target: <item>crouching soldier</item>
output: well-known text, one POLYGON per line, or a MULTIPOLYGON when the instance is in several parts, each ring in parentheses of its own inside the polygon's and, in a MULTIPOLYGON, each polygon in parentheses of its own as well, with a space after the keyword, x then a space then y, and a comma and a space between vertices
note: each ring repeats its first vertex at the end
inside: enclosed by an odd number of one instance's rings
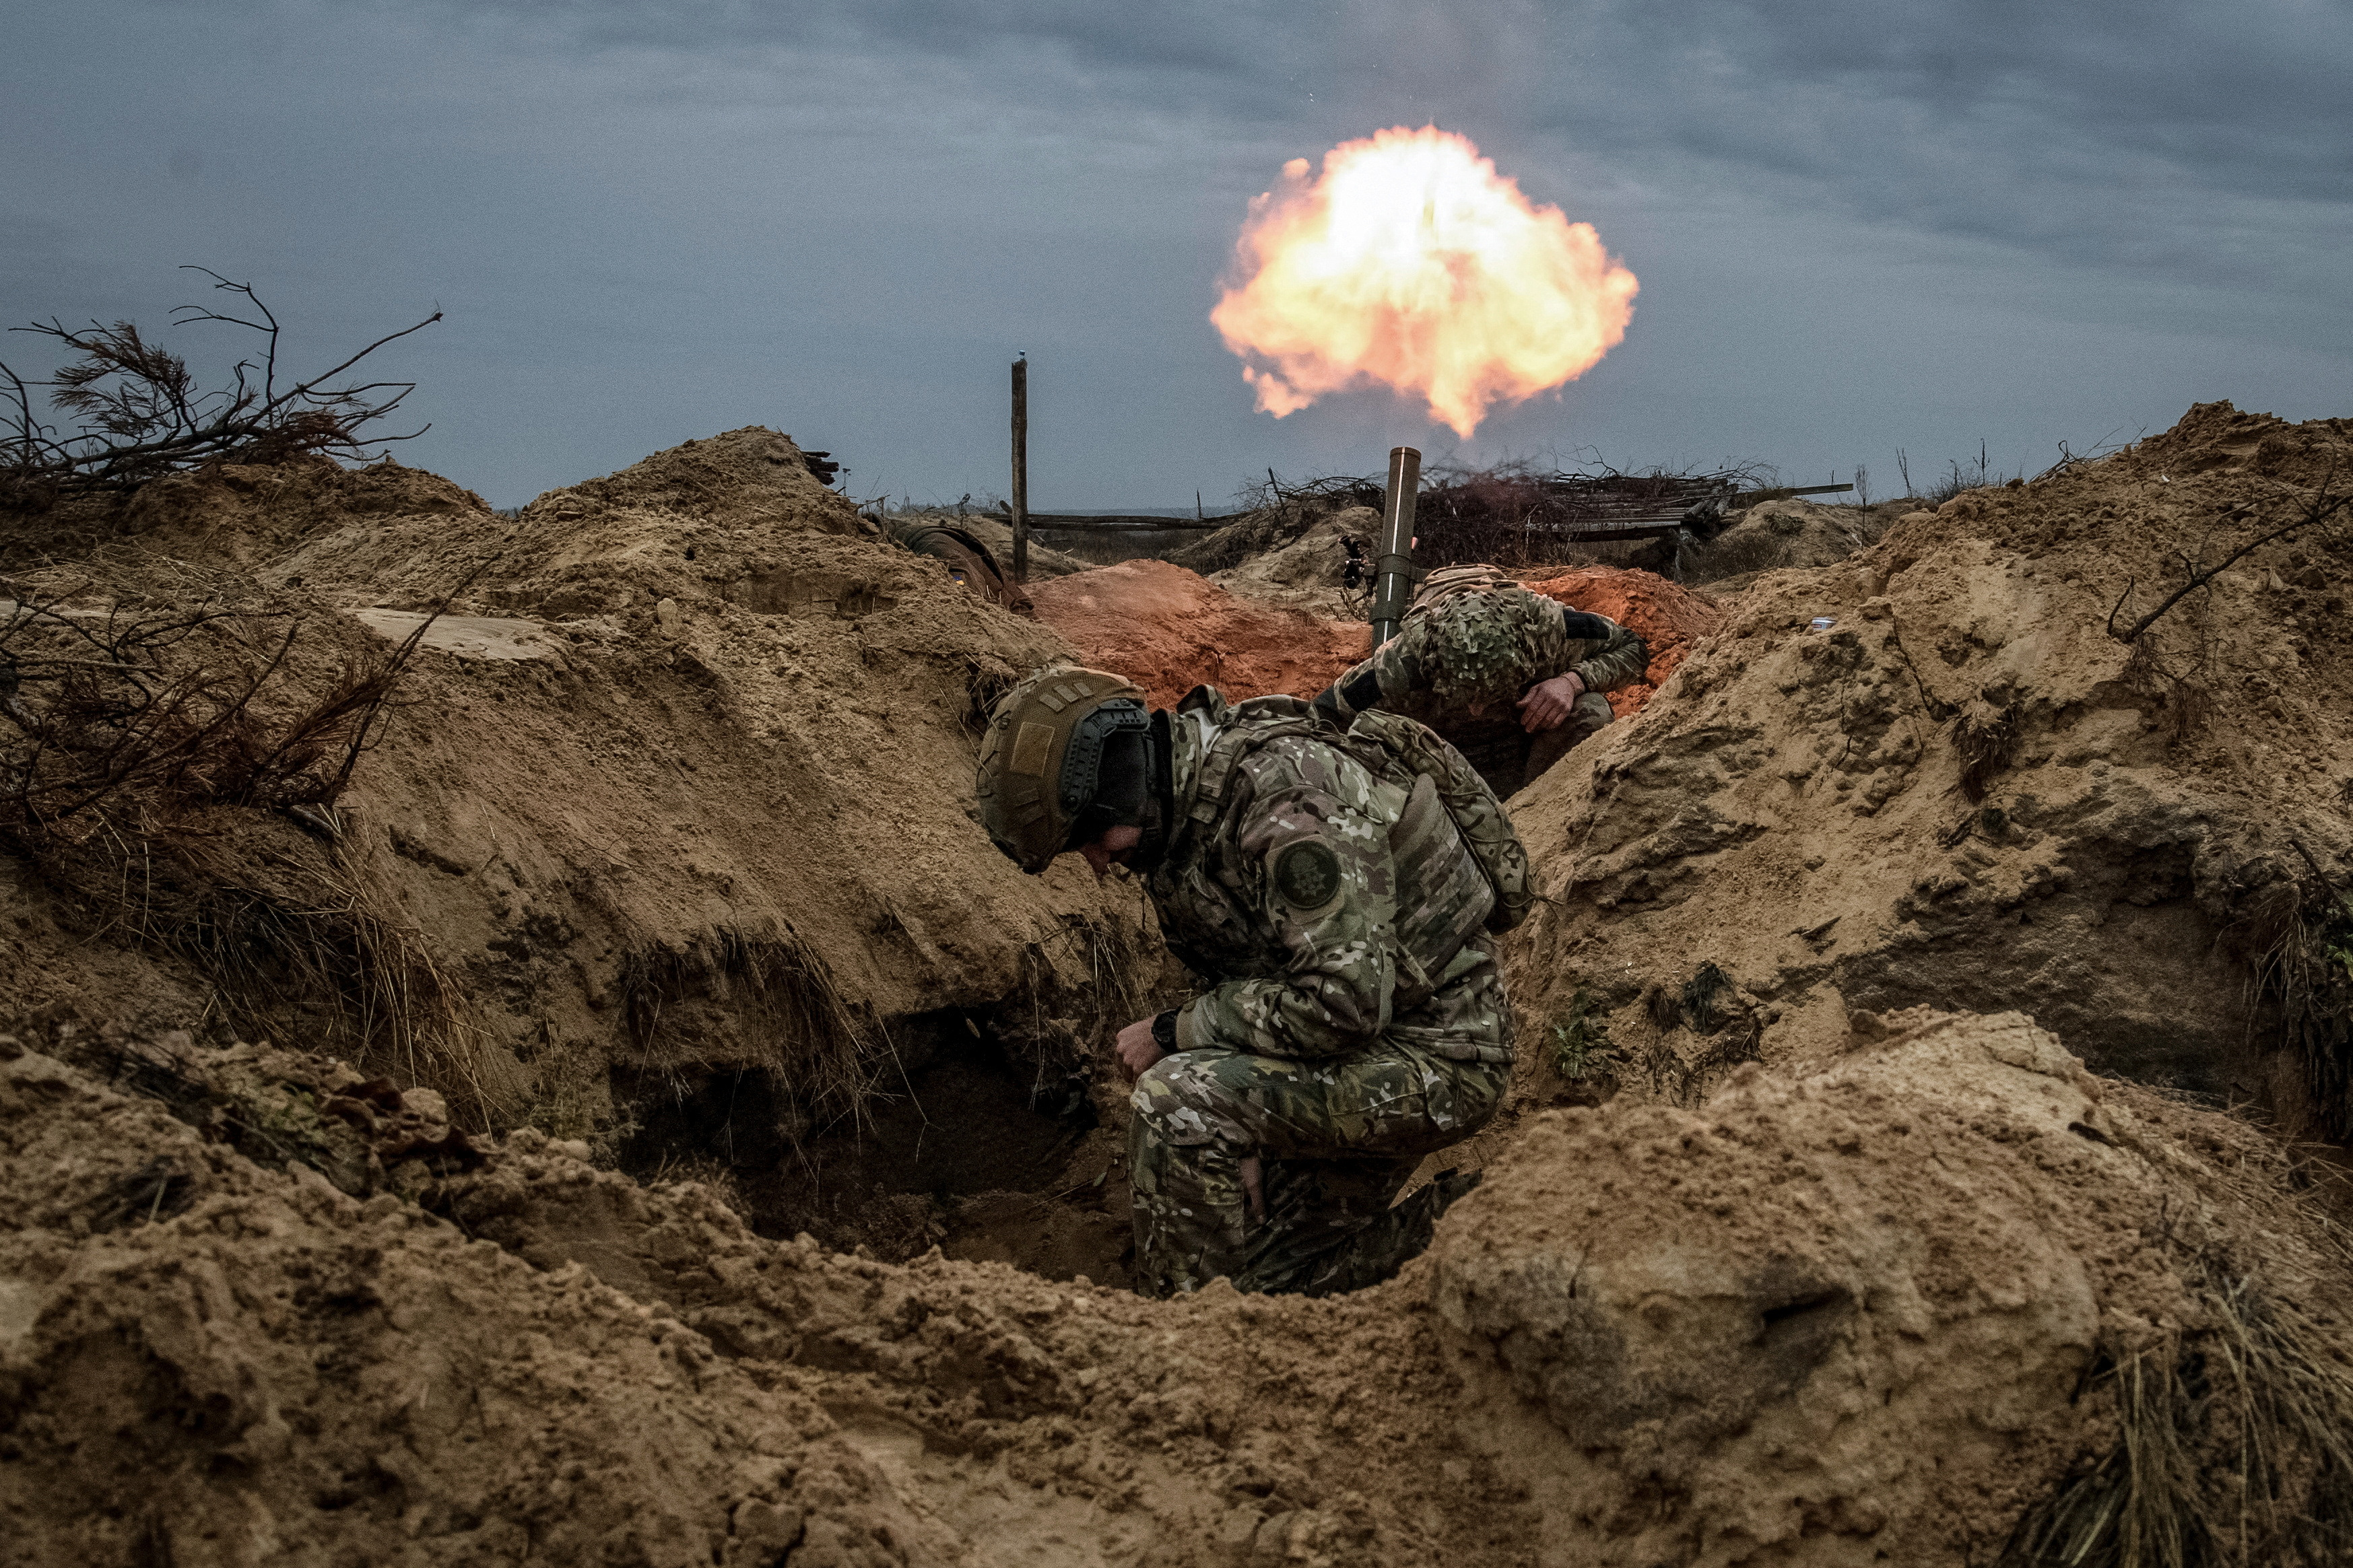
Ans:
POLYGON ((1528 591, 1493 566, 1466 566, 1436 570, 1421 585, 1397 635, 1341 676, 1314 701, 1343 727, 1360 710, 1381 709, 1403 714, 1432 729, 1460 751, 1500 797, 1508 797, 1538 777, 1573 747, 1611 721, 1612 709, 1601 693, 1639 679, 1647 668, 1648 653, 1639 637, 1607 617, 1576 610, 1528 591))
POLYGON ((1135 1083, 1128 1152, 1140 1288, 1162 1295, 1195 1289, 1223 1275, 1243 1290, 1329 1293, 1377 1281, 1426 1244, 1439 1211, 1472 1183, 1450 1175, 1391 1207, 1422 1158, 1467 1138, 1495 1115, 1511 1077, 1511 1022, 1491 933, 1526 910, 1525 858, 1493 797, 1458 756, 1422 727, 1385 713, 1337 731, 1298 699, 1274 696, 1234 704, 1199 687, 1173 711, 1148 711, 1141 692, 1118 676, 1052 666, 1018 684, 994 709, 977 773, 981 820, 999 849, 1032 874, 1063 852, 1080 854, 1100 877, 1121 866, 1142 877, 1170 948, 1209 987, 1179 1008, 1124 1027, 1114 1049, 1135 1083))

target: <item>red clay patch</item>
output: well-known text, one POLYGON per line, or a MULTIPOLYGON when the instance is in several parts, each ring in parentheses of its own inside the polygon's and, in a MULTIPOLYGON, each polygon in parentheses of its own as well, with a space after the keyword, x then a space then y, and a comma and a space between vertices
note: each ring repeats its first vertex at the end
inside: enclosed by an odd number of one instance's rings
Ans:
POLYGON ((1369 650, 1369 627, 1235 596, 1187 569, 1156 560, 1137 560, 1027 585, 1039 619, 1074 645, 1087 663, 1124 676, 1145 689, 1154 707, 1172 708, 1194 685, 1207 682, 1234 700, 1278 692, 1310 698, 1369 650))
MULTIPOLYGON (((1074 645, 1088 664, 1125 676, 1145 689, 1155 707, 1172 707, 1196 684, 1208 682, 1233 699, 1282 692, 1309 698, 1369 651, 1369 627, 1235 595, 1187 570, 1157 560, 1137 560, 1028 585, 1039 619, 1074 645)), ((1694 642, 1714 630, 1721 614, 1711 602, 1652 574, 1596 565, 1525 583, 1531 591, 1626 624, 1643 638, 1651 655, 1646 680, 1609 693, 1619 717, 1633 713, 1671 676, 1694 642)))

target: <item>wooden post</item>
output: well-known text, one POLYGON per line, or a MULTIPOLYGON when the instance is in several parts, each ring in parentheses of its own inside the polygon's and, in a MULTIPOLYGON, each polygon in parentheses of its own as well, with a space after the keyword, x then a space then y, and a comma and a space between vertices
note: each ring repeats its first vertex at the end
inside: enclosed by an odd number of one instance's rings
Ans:
POLYGON ((1027 492, 1027 365, 1026 353, 1011 365, 1011 481, 1010 508, 1013 533, 1013 577, 1016 584, 1026 584, 1029 551, 1027 492))

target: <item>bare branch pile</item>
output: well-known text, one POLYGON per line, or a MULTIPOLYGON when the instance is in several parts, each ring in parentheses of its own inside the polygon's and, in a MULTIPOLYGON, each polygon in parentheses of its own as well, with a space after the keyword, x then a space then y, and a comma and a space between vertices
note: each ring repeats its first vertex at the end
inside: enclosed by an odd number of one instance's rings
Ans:
POLYGON ((337 381, 379 348, 441 320, 441 312, 375 341, 322 373, 281 387, 279 368, 280 324, 249 284, 231 281, 204 268, 193 268, 243 301, 225 311, 188 305, 174 311, 175 323, 222 322, 259 333, 259 352, 233 366, 228 385, 203 391, 184 358, 147 340, 131 321, 71 328, 55 319, 13 329, 52 340, 78 356, 47 381, 29 381, 0 362, 7 410, 0 416, 0 504, 34 507, 75 495, 127 491, 160 476, 223 462, 268 464, 311 454, 364 462, 389 443, 415 438, 427 429, 381 436, 369 428, 398 408, 415 383, 337 381), (71 422, 69 430, 45 422, 36 408, 34 388, 47 388, 49 406, 71 422))
MULTIPOLYGON (((1512 462, 1480 470, 1443 463, 1429 466, 1417 502, 1415 561, 1428 567, 1478 562, 1507 566, 1555 563, 1568 545, 1621 538, 1635 542, 1685 527, 1704 537, 1720 524, 1725 503, 1772 478, 1761 464, 1709 471, 1624 473, 1599 464, 1577 469, 1541 468, 1529 462, 1512 462)), ((1345 506, 1382 506, 1385 488, 1379 477, 1332 476, 1288 485, 1270 472, 1266 482, 1247 484, 1238 499, 1254 513, 1271 513, 1276 534, 1293 521, 1303 529, 1314 513, 1345 506)))

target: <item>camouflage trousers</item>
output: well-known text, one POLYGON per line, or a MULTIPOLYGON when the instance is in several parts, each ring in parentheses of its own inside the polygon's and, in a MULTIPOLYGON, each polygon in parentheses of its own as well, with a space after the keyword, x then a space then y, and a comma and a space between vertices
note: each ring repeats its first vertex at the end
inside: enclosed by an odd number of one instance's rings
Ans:
POLYGON ((1614 715, 1606 695, 1588 690, 1577 698, 1567 719, 1555 729, 1533 734, 1524 731, 1515 717, 1472 723, 1457 731, 1451 729, 1440 731, 1502 800, 1534 782, 1576 747, 1612 721, 1614 715))
POLYGON ((1335 1058, 1296 1061, 1213 1047, 1169 1056, 1143 1075, 1134 1089, 1128 1143, 1139 1289, 1160 1297, 1195 1289, 1223 1275, 1245 1291, 1326 1293, 1376 1282, 1426 1244, 1437 1207, 1463 1188, 1425 1189, 1428 1203, 1390 1205, 1422 1158, 1469 1137, 1493 1116, 1509 1085, 1510 1062, 1458 1060, 1394 1032, 1366 1051, 1335 1058), (1253 1155, 1261 1161, 1263 1208, 1254 1217, 1247 1210, 1242 1165, 1253 1155))

